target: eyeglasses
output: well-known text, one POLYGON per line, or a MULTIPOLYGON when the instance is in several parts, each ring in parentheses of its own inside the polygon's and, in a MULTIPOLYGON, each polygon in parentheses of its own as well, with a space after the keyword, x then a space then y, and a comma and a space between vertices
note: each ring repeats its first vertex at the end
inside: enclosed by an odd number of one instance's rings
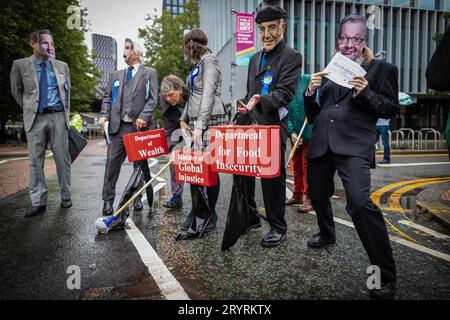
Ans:
POLYGON ((352 40, 352 43, 355 45, 359 45, 366 39, 359 37, 349 37, 345 35, 339 35, 338 38, 338 43, 349 43, 350 40, 352 40))
POLYGON ((266 27, 264 26, 259 25, 258 27, 259 31, 260 34, 264 34, 266 31, 266 30, 271 34, 273 34, 278 30, 279 26, 274 24, 275 25, 270 25, 266 27))

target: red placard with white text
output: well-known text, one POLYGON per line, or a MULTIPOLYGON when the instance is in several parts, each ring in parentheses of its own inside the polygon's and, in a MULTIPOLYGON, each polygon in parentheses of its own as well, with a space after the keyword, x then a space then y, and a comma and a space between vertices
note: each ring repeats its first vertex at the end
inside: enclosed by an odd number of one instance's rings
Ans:
POLYGON ((212 170, 210 159, 210 153, 206 152, 186 150, 174 150, 175 177, 177 182, 193 184, 210 187, 211 186, 217 185, 217 180, 218 174, 212 170))
POLYGON ((210 126, 211 159, 213 170, 218 172, 225 173, 266 178, 272 178, 280 175, 281 159, 280 132, 280 127, 276 125, 271 125, 267 126, 261 125, 242 126, 238 125, 228 125, 224 126, 210 126))
POLYGON ((129 162, 133 162, 155 157, 162 155, 168 154, 169 150, 166 139, 164 129, 157 129, 159 130, 154 130, 132 133, 124 135, 123 139, 125 146, 128 159, 129 162))

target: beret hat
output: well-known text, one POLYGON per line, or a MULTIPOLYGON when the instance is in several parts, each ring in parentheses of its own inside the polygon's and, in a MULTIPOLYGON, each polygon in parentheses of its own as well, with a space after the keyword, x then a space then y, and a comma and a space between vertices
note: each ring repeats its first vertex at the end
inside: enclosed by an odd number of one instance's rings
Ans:
POLYGON ((280 6, 276 5, 277 6, 268 6, 258 11, 257 16, 256 14, 255 22, 258 24, 269 21, 277 20, 282 18, 286 18, 288 16, 287 15, 286 11, 282 8, 280 6))

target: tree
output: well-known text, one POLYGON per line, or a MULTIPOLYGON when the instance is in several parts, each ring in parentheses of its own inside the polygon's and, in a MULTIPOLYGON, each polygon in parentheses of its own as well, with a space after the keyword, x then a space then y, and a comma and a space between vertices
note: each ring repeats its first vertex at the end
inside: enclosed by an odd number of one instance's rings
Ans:
MULTIPOLYGON (((146 65, 157 69, 159 84, 166 75, 173 74, 178 76, 184 80, 190 72, 191 66, 184 62, 183 30, 191 29, 199 26, 199 7, 198 0, 191 0, 185 3, 184 13, 173 17, 165 11, 160 17, 147 15, 146 21, 148 21, 148 25, 143 29, 139 29, 139 37, 143 39, 146 50, 146 65)), ((159 123, 160 119, 160 108, 157 108, 154 115, 154 120, 159 123)))
MULTIPOLYGON (((67 21, 71 13, 67 11, 69 6, 74 5, 80 7, 80 0, 50 0, 30 1, 2 1, 0 3, 1 8, 0 23, 0 82, 6 92, 0 95, 0 139, 5 140, 5 123, 10 117, 14 120, 22 120, 22 110, 11 96, 9 75, 12 64, 14 60, 32 55, 32 50, 28 43, 28 37, 31 32, 43 29, 49 29, 53 34, 57 59, 67 62, 70 69, 72 86, 71 95, 71 111, 84 111, 88 110, 91 102, 94 98, 95 94, 94 88, 98 81, 99 73, 90 60, 88 50, 84 43, 85 26, 80 26, 80 29, 68 29, 67 21)), ((86 10, 81 8, 80 13, 84 18, 86 14, 86 10)))

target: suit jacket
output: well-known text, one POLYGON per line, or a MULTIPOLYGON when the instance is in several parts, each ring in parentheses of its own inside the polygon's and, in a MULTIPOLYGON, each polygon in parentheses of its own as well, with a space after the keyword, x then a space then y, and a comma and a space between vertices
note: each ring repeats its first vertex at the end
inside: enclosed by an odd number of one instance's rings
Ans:
POLYGON ((269 87, 269 93, 261 96, 260 102, 251 113, 253 120, 259 124, 264 125, 281 125, 281 143, 285 144, 287 137, 287 126, 288 116, 285 116, 280 122, 279 108, 284 107, 288 110, 288 106, 295 94, 299 77, 301 73, 302 59, 300 54, 286 45, 283 40, 272 50, 266 53, 266 64, 258 71, 263 52, 262 50, 253 55, 250 60, 249 65, 247 83, 247 94, 244 100, 248 101, 254 94, 261 94, 263 87, 262 80, 266 71, 270 72, 273 76, 273 83, 269 87))
POLYGON ((374 145, 376 141, 376 125, 378 118, 391 118, 399 107, 398 96, 398 72, 396 66, 380 60, 373 60, 368 64, 361 65, 367 72, 365 77, 369 84, 362 92, 355 96, 355 91, 338 85, 324 77, 321 87, 311 96, 304 95, 306 112, 309 122, 313 122, 313 130, 307 156, 310 159, 321 157, 327 152, 329 147, 334 154, 353 156, 361 156, 371 161, 374 153, 374 145))
MULTIPOLYGON (((10 75, 11 87, 11 93, 16 101, 23 110, 24 127, 27 132, 31 131, 38 110, 39 100, 39 81, 34 61, 32 55, 31 57, 15 60, 13 63, 10 75)), ((58 86, 61 101, 64 107, 66 124, 67 128, 69 128, 70 113, 70 90, 71 88, 70 73, 68 65, 64 62, 49 58, 55 74, 58 86)))
MULTIPOLYGON (((146 121, 149 128, 152 126, 152 116, 155 109, 157 101, 158 83, 156 70, 151 68, 140 65, 138 70, 134 76, 131 84, 132 100, 131 111, 129 115, 133 120, 133 125, 138 118, 146 121)), ((109 84, 104 96, 101 109, 101 114, 107 118, 109 122, 109 133, 113 134, 119 131, 122 115, 122 94, 125 81, 126 68, 112 73, 109 84)))
POLYGON ((188 90, 189 96, 185 110, 182 115, 181 120, 189 123, 189 118, 195 118, 202 123, 202 128, 205 129, 211 115, 222 115, 226 113, 221 97, 221 68, 215 55, 213 54, 205 54, 196 65, 188 76, 186 82, 188 90))

